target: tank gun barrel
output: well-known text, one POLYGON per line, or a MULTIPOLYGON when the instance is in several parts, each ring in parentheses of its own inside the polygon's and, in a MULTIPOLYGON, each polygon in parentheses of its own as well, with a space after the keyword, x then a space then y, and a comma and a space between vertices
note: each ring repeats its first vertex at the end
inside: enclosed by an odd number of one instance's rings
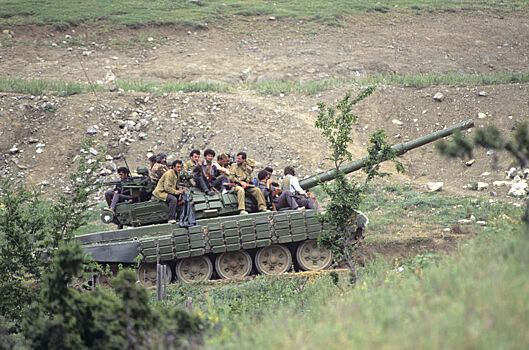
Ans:
MULTIPOLYGON (((474 126, 473 119, 468 120, 452 126, 429 134, 407 142, 394 145, 392 148, 396 153, 397 157, 412 149, 420 147, 424 145, 435 141, 439 139, 450 135, 457 131, 468 129, 474 126)), ((321 182, 333 180, 335 176, 335 170, 334 169, 303 179, 299 181, 300 187, 306 190, 316 186, 321 182)), ((365 157, 343 165, 338 169, 347 174, 359 170, 364 166, 368 158, 369 157, 365 157)))

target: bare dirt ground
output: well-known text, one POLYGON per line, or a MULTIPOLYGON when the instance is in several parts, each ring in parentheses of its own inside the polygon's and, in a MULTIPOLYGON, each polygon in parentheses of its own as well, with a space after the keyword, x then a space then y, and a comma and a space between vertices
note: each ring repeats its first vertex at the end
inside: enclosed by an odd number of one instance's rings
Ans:
MULTIPOLYGON (((138 30, 126 29, 110 32, 82 27, 60 33, 46 27, 14 27, 10 44, 0 47, 0 70, 4 76, 15 78, 38 78, 56 81, 93 81, 112 87, 114 80, 155 82, 194 81, 225 82, 235 84, 250 82, 283 81, 307 82, 330 78, 354 78, 376 73, 478 73, 528 70, 529 64, 529 19, 512 16, 504 17, 486 13, 445 13, 428 15, 364 20, 340 28, 314 27, 306 24, 277 21, 256 21, 221 30, 191 31, 170 27, 145 28, 138 30)), ((88 127, 96 126, 98 143, 105 146, 116 159, 108 164, 124 165, 120 153, 125 154, 131 167, 147 165, 147 152, 167 152, 170 159, 183 158, 194 148, 234 152, 244 150, 263 167, 269 165, 279 170, 288 164, 295 164, 301 177, 330 168, 327 145, 313 125, 317 114, 312 108, 319 102, 330 104, 344 96, 345 87, 310 96, 292 93, 285 96, 263 96, 251 90, 239 89, 230 93, 181 93, 158 95, 110 92, 66 97, 36 96, 7 93, 0 94, 0 158, 4 168, 10 168, 35 185, 48 180, 51 189, 60 187, 88 127), (9 150, 15 145, 19 152, 14 154, 9 150)), ((353 155, 362 158, 369 134, 380 128, 386 129, 392 143, 403 142, 470 118, 474 119, 477 127, 493 123, 508 133, 520 121, 529 120, 529 84, 512 84, 480 87, 448 86, 418 89, 384 85, 355 109, 361 120, 354 132, 353 155), (446 96, 442 102, 435 101, 432 96, 439 91, 446 96), (486 113, 486 118, 477 119, 477 113, 486 113)), ((392 181, 405 182, 421 186, 430 181, 444 181, 448 193, 473 194, 461 187, 472 181, 489 182, 502 179, 511 162, 505 155, 475 152, 476 161, 470 168, 460 161, 445 160, 436 154, 432 144, 410 152, 402 157, 407 173, 393 177, 392 181), (497 168, 490 169, 493 158, 497 159, 497 168)), ((506 188, 491 188, 500 198, 505 198, 506 188)))

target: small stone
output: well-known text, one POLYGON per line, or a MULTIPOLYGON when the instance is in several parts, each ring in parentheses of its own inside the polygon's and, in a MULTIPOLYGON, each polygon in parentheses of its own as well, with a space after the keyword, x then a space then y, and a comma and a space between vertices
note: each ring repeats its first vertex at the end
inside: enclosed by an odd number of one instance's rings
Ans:
POLYGON ((92 147, 89 149, 90 154, 91 154, 95 156, 97 156, 99 153, 97 150, 92 147))
POLYGON ((488 116, 484 113, 480 112, 477 114, 478 119, 483 119, 487 117, 488 116))
POLYGON ((449 232, 452 230, 449 228, 445 228, 441 230, 444 232, 449 232))
POLYGON ((148 37, 147 40, 149 42, 153 42, 154 40, 154 38, 150 37, 148 37))
POLYGON ((472 222, 472 220, 468 219, 459 219, 458 222, 460 224, 471 224, 472 222))
POLYGON ((113 157, 111 157, 113 156, 107 154, 105 157, 105 160, 107 161, 111 161, 115 158, 113 157))
POLYGON ((112 85, 109 89, 110 92, 114 92, 118 90, 118 86, 116 85, 112 85))
POLYGON ((494 154, 494 150, 488 150, 486 153, 486 155, 493 155, 494 154))
POLYGON ((139 133, 138 135, 138 139, 141 140, 146 140, 148 135, 145 133, 139 133))
POLYGON ((485 97, 488 95, 487 92, 483 91, 479 91, 478 94, 478 96, 485 97))
POLYGON ((436 192, 441 190, 444 184, 443 182, 430 182, 426 184, 428 185, 427 186, 428 192, 436 192))
POLYGON ((48 186, 50 184, 49 181, 44 180, 44 182, 43 180, 40 184, 43 186, 48 186))
POLYGON ((276 17, 272 17, 274 16, 270 17, 269 16, 268 20, 273 21, 277 20, 276 19, 276 17))
POLYGON ((484 172, 479 176, 486 177, 484 176, 489 176, 490 174, 490 172, 484 172))
POLYGON ((393 118, 392 123, 401 126, 399 125, 403 125, 403 122, 399 120, 395 119, 394 120, 393 118))
POLYGON ((87 129, 86 133, 89 135, 93 135, 97 134, 98 130, 92 126, 89 126, 87 129))
POLYGON ((444 100, 444 95, 442 93, 438 92, 439 93, 436 93, 433 97, 434 100, 440 102, 444 100))
POLYGON ((34 138, 30 138, 29 141, 30 145, 31 144, 39 142, 39 140, 34 138))
POLYGON ((475 159, 472 159, 468 161, 465 163, 465 165, 470 166, 474 164, 475 163, 475 159))
POLYGON ((480 191, 487 189, 489 185, 488 184, 488 183, 481 182, 477 182, 477 190, 480 191))
POLYGON ((476 224, 482 226, 486 226, 487 224, 487 222, 485 221, 478 220, 480 221, 476 221, 476 224))
POLYGON ((41 148, 37 148, 36 152, 37 154, 41 154, 43 151, 43 149, 41 148))
POLYGON ((19 150, 15 145, 8 151, 12 154, 15 154, 19 152, 19 150))

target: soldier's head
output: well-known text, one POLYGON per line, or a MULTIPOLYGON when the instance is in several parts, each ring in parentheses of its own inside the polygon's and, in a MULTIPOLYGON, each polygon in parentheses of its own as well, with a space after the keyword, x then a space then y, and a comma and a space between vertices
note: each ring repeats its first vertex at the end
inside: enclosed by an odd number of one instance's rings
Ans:
POLYGON ((217 156, 217 160, 218 164, 224 167, 228 166, 230 164, 230 160, 229 156, 225 153, 222 153, 217 156))
POLYGON ((128 168, 124 167, 121 167, 117 169, 118 177, 119 175, 120 179, 124 179, 128 177, 129 177, 130 172, 128 168))
POLYGON ((156 157, 156 162, 159 163, 166 163, 167 159, 166 154, 164 153, 159 153, 156 157))
POLYGON ((269 167, 265 167, 264 170, 265 170, 269 173, 272 174, 273 172, 273 168, 269 167))
POLYGON ((200 151, 195 149, 190 152, 189 157, 194 163, 198 162, 198 161, 200 157, 200 151))
POLYGON ((172 166, 175 173, 180 173, 182 169, 183 165, 183 164, 182 160, 176 160, 170 165, 172 166))
POLYGON ((206 149, 204 152, 204 156, 206 160, 206 161, 210 163, 213 159, 215 155, 215 154, 214 150, 210 149, 206 149))
POLYGON ((238 165, 242 165, 246 162, 247 156, 245 152, 239 152, 236 157, 236 161, 238 165))
POLYGON ((156 155, 151 155, 153 156, 149 157, 149 160, 151 167, 156 163, 156 155))
POLYGON ((286 175, 290 175, 295 176, 295 171, 293 167, 291 166, 287 166, 286 168, 285 166, 284 173, 285 177, 286 175))
POLYGON ((260 172, 259 170, 258 177, 257 175, 259 181, 265 181, 269 179, 270 177, 270 173, 266 170, 261 170, 260 172))

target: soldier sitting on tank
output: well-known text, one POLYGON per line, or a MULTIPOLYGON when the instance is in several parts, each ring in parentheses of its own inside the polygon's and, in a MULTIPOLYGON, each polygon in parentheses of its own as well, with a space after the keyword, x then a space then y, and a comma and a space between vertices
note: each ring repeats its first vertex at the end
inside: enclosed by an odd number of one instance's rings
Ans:
POLYGON ((281 189, 284 191, 288 190, 296 196, 296 200, 298 205, 308 209, 314 208, 314 199, 310 198, 308 193, 300 187, 298 179, 295 175, 295 169, 291 166, 287 166, 284 170, 284 174, 285 176, 281 184, 281 189))
POLYGON ((256 187, 252 184, 253 180, 252 175, 253 168, 252 164, 247 164, 247 156, 245 152, 239 152, 236 158, 236 162, 229 167, 230 175, 229 180, 236 184, 234 191, 236 192, 238 200, 238 209, 241 214, 247 214, 245 203, 245 195, 248 195, 256 199, 259 211, 269 211, 266 206, 266 203, 263 194, 260 189, 256 187))
POLYGON ((199 160, 196 165, 193 171, 194 173, 194 178, 200 189, 208 195, 214 194, 213 193, 212 189, 215 188, 220 191, 224 188, 224 183, 228 182, 227 176, 222 174, 217 168, 213 161, 215 153, 212 149, 205 149, 204 154, 205 159, 203 162, 199 160))
POLYGON ((105 199, 109 207, 104 209, 106 210, 114 212, 116 207, 117 203, 122 202, 128 201, 132 204, 133 198, 130 188, 123 188, 123 185, 131 181, 129 177, 130 173, 129 168, 121 167, 116 170, 120 179, 117 183, 114 189, 105 192, 105 199))
POLYGON ((282 191, 278 188, 280 187, 275 186, 271 178, 271 173, 265 169, 266 170, 261 170, 258 174, 258 186, 262 191, 266 201, 269 206, 275 211, 283 209, 305 209, 305 207, 299 205, 296 196, 289 191, 290 190, 282 191))
POLYGON ((153 194, 156 198, 167 203, 169 208, 168 221, 170 223, 176 223, 176 215, 180 196, 184 193, 184 189, 179 189, 180 176, 179 175, 183 165, 181 160, 175 160, 173 163, 174 169, 171 170, 164 173, 158 182, 153 194))
POLYGON ((191 151, 189 155, 189 159, 184 165, 184 170, 186 173, 191 172, 193 171, 198 161, 199 161, 200 155, 201 154, 199 150, 194 149, 194 150, 191 151))
POLYGON ((157 183, 161 177, 168 169, 168 167, 166 163, 167 159, 165 154, 163 153, 159 153, 156 157, 156 163, 152 166, 150 174, 150 178, 153 183, 154 184, 158 184, 157 183))

